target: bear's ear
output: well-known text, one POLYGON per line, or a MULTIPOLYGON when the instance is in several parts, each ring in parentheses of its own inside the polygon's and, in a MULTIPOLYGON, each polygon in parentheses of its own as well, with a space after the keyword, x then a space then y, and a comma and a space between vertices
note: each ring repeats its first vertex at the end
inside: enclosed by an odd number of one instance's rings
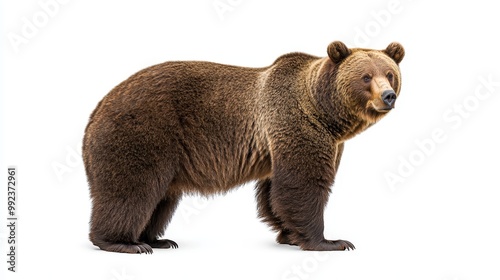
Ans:
POLYGON ((398 64, 401 62, 404 57, 405 53, 405 51, 403 47, 400 43, 394 42, 390 44, 389 44, 385 50, 383 52, 387 54, 390 57, 398 64))
POLYGON ((330 43, 327 49, 327 51, 328 55, 333 62, 337 64, 338 63, 347 57, 351 54, 351 50, 343 43, 339 41, 335 41, 335 42, 330 43))

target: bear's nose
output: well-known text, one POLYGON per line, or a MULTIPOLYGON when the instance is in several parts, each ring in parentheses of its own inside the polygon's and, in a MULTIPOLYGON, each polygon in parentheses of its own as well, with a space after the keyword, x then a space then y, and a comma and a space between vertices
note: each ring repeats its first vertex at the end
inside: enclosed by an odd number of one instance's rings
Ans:
POLYGON ((381 97, 384 103, 392 108, 394 108, 394 104, 396 100, 397 97, 394 91, 392 90, 385 90, 382 94, 382 96, 381 97))

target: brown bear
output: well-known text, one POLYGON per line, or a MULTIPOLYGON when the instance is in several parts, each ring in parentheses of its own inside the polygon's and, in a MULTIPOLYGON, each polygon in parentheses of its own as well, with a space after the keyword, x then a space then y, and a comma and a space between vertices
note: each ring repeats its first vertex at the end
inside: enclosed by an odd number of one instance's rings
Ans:
POLYGON ((298 246, 304 250, 354 250, 353 244, 345 240, 325 240, 323 214, 346 141, 375 123, 393 109, 401 88, 401 77, 398 65, 404 57, 404 48, 398 43, 392 43, 384 50, 349 48, 341 42, 335 41, 327 47, 327 57, 317 57, 302 53, 292 53, 281 56, 272 65, 262 68, 249 68, 194 61, 168 62, 150 67, 138 72, 117 86, 97 105, 86 128, 83 144, 83 156, 93 205, 90 224, 90 240, 101 249, 114 252, 137 253, 152 253, 152 248, 178 248, 173 240, 160 239, 183 194, 209 195, 223 193, 246 182, 256 180, 258 215, 278 233, 277 242, 298 246))

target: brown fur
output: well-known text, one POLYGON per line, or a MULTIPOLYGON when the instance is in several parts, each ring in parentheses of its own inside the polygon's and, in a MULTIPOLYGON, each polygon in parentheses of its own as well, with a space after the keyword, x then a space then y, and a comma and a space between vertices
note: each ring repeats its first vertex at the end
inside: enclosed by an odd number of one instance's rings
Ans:
POLYGON ((323 212, 342 154, 344 142, 380 119, 388 111, 381 99, 382 90, 393 89, 399 95, 401 82, 398 64, 404 56, 404 49, 394 42, 386 50, 348 49, 342 42, 334 42, 328 46, 328 57, 322 58, 300 53, 287 54, 277 59, 271 66, 263 68, 247 68, 204 62, 168 62, 147 68, 135 74, 112 90, 98 105, 92 114, 85 132, 83 154, 93 204, 91 217, 90 240, 103 250, 132 253, 151 253, 153 248, 177 247, 176 242, 166 239, 159 241, 183 194, 196 193, 207 195, 222 193, 251 180, 257 180, 256 190, 259 216, 277 232, 279 243, 296 245, 305 250, 342 250, 355 248, 349 241, 327 241, 323 235, 323 212), (365 75, 370 75, 370 81, 362 80, 365 75))

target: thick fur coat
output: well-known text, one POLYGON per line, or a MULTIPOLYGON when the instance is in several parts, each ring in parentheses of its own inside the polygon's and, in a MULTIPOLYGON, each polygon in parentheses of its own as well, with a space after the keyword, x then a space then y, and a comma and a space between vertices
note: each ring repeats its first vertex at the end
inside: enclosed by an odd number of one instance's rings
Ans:
POLYGON ((291 53, 280 57, 268 68, 246 68, 206 62, 168 62, 147 68, 135 74, 114 88, 99 104, 91 115, 84 137, 83 156, 93 205, 90 226, 90 240, 102 250, 131 253, 151 253, 153 248, 178 247, 174 240, 160 239, 184 193, 197 193, 208 195, 223 193, 250 180, 257 180, 256 188, 259 216, 277 232, 279 243, 296 245, 305 250, 342 250, 355 248, 350 242, 341 240, 326 240, 323 235, 323 212, 342 154, 344 142, 376 122, 393 108, 401 87, 401 77, 398 65, 404 55, 404 48, 398 43, 392 43, 384 50, 350 49, 340 42, 332 42, 327 49, 328 57, 317 57, 301 53, 291 53))

